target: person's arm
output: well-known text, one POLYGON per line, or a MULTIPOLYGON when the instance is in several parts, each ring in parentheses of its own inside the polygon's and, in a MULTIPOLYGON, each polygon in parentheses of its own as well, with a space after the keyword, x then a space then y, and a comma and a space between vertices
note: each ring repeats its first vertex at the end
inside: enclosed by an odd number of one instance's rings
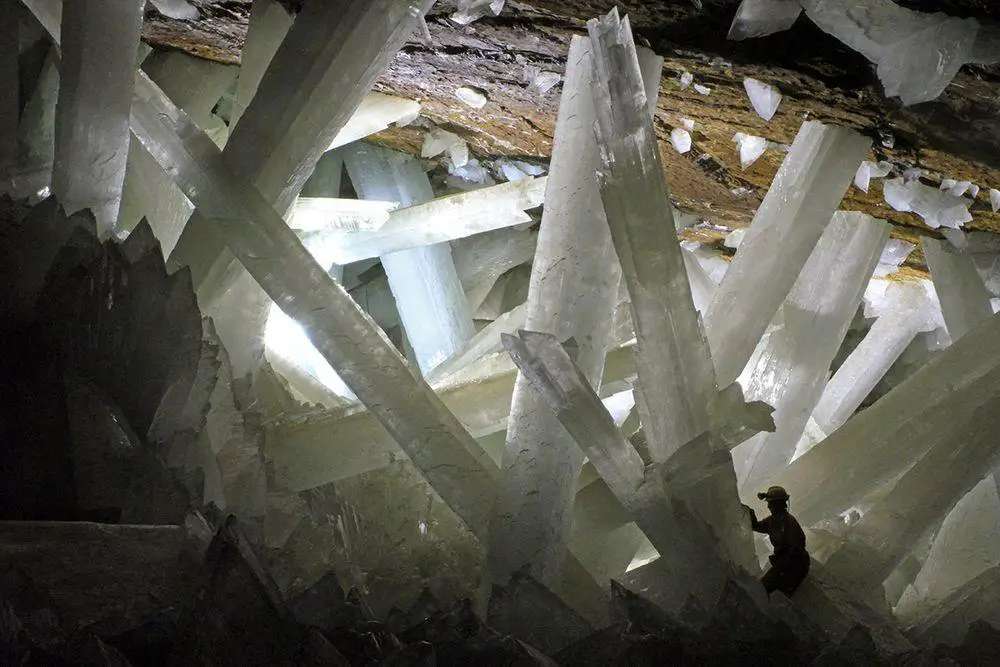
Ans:
POLYGON ((762 520, 758 520, 754 510, 750 507, 744 504, 743 507, 749 514, 751 521, 751 527, 754 532, 763 533, 767 534, 768 530, 767 524, 769 517, 762 520))

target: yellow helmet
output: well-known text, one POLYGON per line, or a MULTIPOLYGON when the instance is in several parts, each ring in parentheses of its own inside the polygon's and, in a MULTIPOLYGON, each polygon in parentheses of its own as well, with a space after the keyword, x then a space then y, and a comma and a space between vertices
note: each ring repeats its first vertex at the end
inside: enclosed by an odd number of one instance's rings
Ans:
POLYGON ((778 486, 772 486, 768 488, 766 492, 759 492, 757 495, 759 499, 769 501, 787 501, 790 497, 786 490, 782 487, 778 486))

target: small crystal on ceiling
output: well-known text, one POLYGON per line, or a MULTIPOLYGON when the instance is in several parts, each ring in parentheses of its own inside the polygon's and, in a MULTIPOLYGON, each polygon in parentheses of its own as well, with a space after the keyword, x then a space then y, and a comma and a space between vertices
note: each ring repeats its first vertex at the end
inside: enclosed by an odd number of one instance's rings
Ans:
POLYGON ((762 137, 740 133, 736 133, 732 139, 737 145, 740 154, 741 168, 745 170, 760 158, 766 150, 768 142, 762 137))
POLYGON ((886 182, 883 189, 886 202, 895 210, 905 212, 914 212, 921 216, 926 224, 931 228, 946 227, 958 228, 972 220, 967 201, 944 191, 926 186, 917 181, 904 182, 901 177, 886 182))
POLYGON ((775 87, 752 78, 744 78, 744 87, 757 114, 768 122, 774 115, 781 101, 782 97, 780 92, 775 87))
POLYGON ((682 154, 686 153, 691 149, 692 141, 691 135, 687 130, 680 128, 676 128, 671 131, 671 141, 677 152, 682 154))
POLYGON ((471 87, 460 87, 455 90, 456 97, 467 105, 475 109, 483 108, 487 103, 488 99, 482 91, 471 87))

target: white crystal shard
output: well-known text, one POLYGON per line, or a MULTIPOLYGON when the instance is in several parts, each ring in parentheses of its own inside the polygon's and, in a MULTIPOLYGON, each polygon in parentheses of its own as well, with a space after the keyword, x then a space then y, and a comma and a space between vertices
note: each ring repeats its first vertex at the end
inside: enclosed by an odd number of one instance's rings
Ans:
POLYGON ((968 192, 969 196, 973 199, 977 198, 980 191, 980 185, 973 184, 969 186, 968 192))
POLYGON ((398 202, 345 199, 301 197, 296 200, 288 225, 296 230, 313 231, 339 230, 344 231, 378 231, 389 221, 391 212, 399 207, 398 202))
MULTIPOLYGON (((465 294, 453 262, 449 243, 440 243, 397 252, 380 255, 407 338, 414 351, 420 369, 426 374, 465 345, 475 333, 465 294)), ((432 200, 434 196, 430 182, 419 161, 409 156, 372 145, 357 143, 343 149, 344 161, 356 191, 362 198, 381 201, 392 201, 407 206, 432 200)))
POLYGON ((733 138, 740 155, 741 169, 745 169, 753 164, 758 159, 762 156, 768 146, 767 140, 762 137, 740 133, 736 133, 733 138))
POLYGON ((883 189, 886 202, 896 211, 913 212, 920 216, 930 228, 946 227, 957 228, 972 220, 967 201, 935 188, 923 185, 917 179, 904 184, 902 177, 886 181, 883 189))
POLYGON ((759 434, 734 450, 733 457, 740 475, 742 495, 750 503, 762 485, 790 462, 809 416, 820 399, 830 366, 854 317, 888 235, 888 225, 865 214, 838 212, 825 230, 782 305, 782 326, 769 333, 756 355, 756 364, 749 364, 740 381, 747 399, 765 402, 775 408, 776 432, 759 434))
POLYGON ((882 178, 890 174, 892 170, 892 163, 885 162, 873 163, 866 160, 861 163, 856 173, 854 182, 857 187, 867 194, 871 178, 882 178))
POLYGON ((419 114, 421 106, 418 102, 380 93, 373 92, 366 95, 348 122, 336 135, 329 146, 331 150, 385 130, 392 124, 398 124, 409 119, 415 119, 419 114))
POLYGON ((440 198, 391 212, 388 221, 377 230, 351 232, 335 231, 329 232, 334 262, 345 264, 402 250, 449 241, 488 231, 530 223, 532 218, 524 211, 541 205, 547 186, 547 177, 531 178, 440 198))
POLYGON ((1000 349, 990 343, 1000 333, 1000 318, 994 316, 933 357, 922 367, 870 407, 859 413, 772 479, 770 483, 783 485, 796 499, 796 517, 805 525, 837 514, 859 503, 864 497, 898 476, 934 446, 954 439, 954 424, 974 424, 978 408, 991 398, 987 388, 995 383, 1000 365, 1000 349))
POLYGON ((695 121, 691 119, 685 118, 680 119, 682 125, 684 129, 688 130, 689 132, 694 130, 695 125, 695 121))
POLYGON ((469 148, 467 144, 463 139, 458 142, 449 147, 448 151, 449 169, 456 168, 463 168, 469 163, 469 148))
POLYGON ((808 17, 821 28, 864 56, 877 65, 877 73, 888 97, 899 96, 906 105, 935 99, 941 94, 964 63, 970 61, 979 25, 974 19, 959 19, 939 13, 930 14, 902 8, 890 0, 866 0, 857 7, 830 0, 800 0, 808 17))
POLYGON ((539 71, 532 76, 531 85, 537 89, 540 94, 544 95, 557 85, 562 81, 562 75, 554 72, 546 71, 539 71))
POLYGON ((742 0, 731 25, 727 38, 733 40, 740 40, 768 35, 786 30, 792 26, 802 10, 798 0, 742 0))
POLYGON ((968 181, 957 181, 949 190, 949 194, 957 197, 961 197, 971 190, 972 184, 968 181))
POLYGON ((602 161, 599 176, 603 201, 612 238, 631 299, 631 312, 635 330, 639 374, 636 401, 648 444, 649 455, 654 463, 665 463, 684 447, 698 462, 685 471, 712 488, 713 508, 692 508, 713 525, 733 563, 751 561, 751 544, 736 493, 735 477, 730 464, 716 470, 706 463, 720 450, 728 463, 728 448, 708 437, 694 443, 710 429, 709 406, 716 393, 714 371, 707 344, 693 300, 686 268, 672 221, 663 225, 663 213, 672 210, 653 127, 643 93, 643 85, 628 19, 620 21, 615 10, 605 17, 588 23, 597 71, 594 92, 598 139, 602 161))
POLYGON ((709 95, 711 92, 711 88, 708 87, 701 84, 694 84, 694 89, 698 94, 705 95, 709 95))
MULTIPOLYGON (((910 284, 892 284, 887 295, 886 305, 865 337, 843 363, 826 385, 821 396, 812 413, 812 419, 822 434, 832 433, 847 422, 875 386, 889 370, 920 330, 926 326, 929 316, 924 289, 919 286, 910 284)), ((805 435, 797 447, 800 456, 822 438, 811 440, 805 435)))
POLYGON ((745 78, 743 83, 752 105, 757 114, 767 122, 774 116, 782 98, 781 93, 773 86, 752 78, 745 78))
POLYGON ((505 0, 458 0, 458 6, 457 11, 451 14, 449 18, 456 23, 460 25, 467 25, 487 15, 498 16, 501 12, 505 4, 505 0))
POLYGON ((791 288, 847 189, 860 162, 870 148, 868 139, 850 130, 807 121, 802 126, 788 155, 782 164, 705 316, 705 329, 710 343, 719 385, 729 385, 741 373, 773 316, 791 288), (774 253, 774 247, 783 247, 784 253, 774 253))
POLYGON ((150 4, 154 6, 158 12, 165 16, 176 20, 193 21, 197 20, 200 16, 199 10, 185 0, 150 0, 150 4))
POLYGON ((480 90, 470 87, 460 87, 455 90, 455 94, 457 98, 470 107, 476 109, 481 109, 486 105, 488 100, 485 94, 480 90))
POLYGON ((877 277, 882 277, 890 275, 894 273, 899 269, 916 246, 912 243, 898 239, 890 239, 883 250, 874 274, 877 277))
POLYGON ((991 209, 995 214, 1000 208, 1000 190, 989 188, 989 194, 991 209))
POLYGON ((927 265, 931 273, 935 289, 947 329, 953 343, 994 314, 990 302, 991 296, 976 269, 970 254, 966 254, 952 248, 947 243, 924 236, 920 238, 927 265))
MULTIPOLYGON (((573 336, 579 345, 577 362, 593 385, 600 385, 620 276, 593 175, 598 165, 598 151, 594 136, 594 111, 590 92, 594 79, 590 44, 585 38, 574 37, 571 43, 553 147, 544 208, 528 294, 526 327, 553 333, 564 340, 573 336)), ((490 532, 488 559, 489 577, 494 582, 505 583, 512 573, 525 566, 540 582, 558 581, 568 540, 574 488, 584 457, 542 400, 519 374, 512 403, 500 482, 490 532)))
POLYGON ((408 454, 442 498, 472 527, 483 525, 484 499, 493 483, 490 464, 471 437, 426 384, 415 378, 400 355, 344 290, 320 267, 283 221, 254 188, 233 178, 220 151, 140 72, 132 107, 131 125, 135 134, 161 165, 174 173, 184 193, 203 211, 245 265, 289 316, 301 324, 319 350, 360 399, 372 407, 381 422, 408 454))
POLYGON ((685 89, 690 86, 693 82, 694 77, 691 73, 687 71, 683 71, 679 76, 679 84, 681 89, 685 89))
POLYGON ((692 140, 691 135, 687 130, 680 128, 676 128, 671 131, 670 139, 676 151, 682 154, 686 153, 691 150, 692 140))
POLYGON ((95 213, 100 235, 111 235, 119 210, 128 152, 128 110, 131 102, 136 51, 139 43, 143 1, 96 0, 92 2, 71 2, 62 9, 62 66, 55 126, 55 153, 51 189, 69 213, 88 207, 95 213))
POLYGON ((436 157, 444 153, 463 140, 455 134, 438 128, 434 128, 425 136, 421 151, 421 158, 431 158, 436 157))
POLYGON ((939 189, 949 191, 959 182, 954 179, 946 178, 942 179, 939 189))

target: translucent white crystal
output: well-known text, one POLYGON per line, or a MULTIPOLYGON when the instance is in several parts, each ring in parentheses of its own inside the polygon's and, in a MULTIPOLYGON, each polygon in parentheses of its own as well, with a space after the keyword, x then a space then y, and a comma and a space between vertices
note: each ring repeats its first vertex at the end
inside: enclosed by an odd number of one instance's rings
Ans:
POLYGON ((672 224, 664 225, 662 215, 671 207, 649 110, 645 103, 638 56, 630 57, 635 49, 628 20, 619 21, 615 11, 588 24, 597 69, 594 96, 601 160, 601 191, 608 222, 630 297, 630 308, 636 336, 639 373, 636 401, 648 444, 649 455, 655 464, 666 462, 682 449, 692 459, 682 467, 689 483, 709 489, 718 502, 712 506, 694 509, 700 518, 715 526, 726 555, 736 564, 752 561, 752 548, 736 493, 735 477, 729 463, 717 469, 707 462, 720 443, 707 433, 710 429, 709 406, 717 392, 712 361, 688 280, 687 268, 672 224))
POLYGON ((948 189, 949 193, 954 196, 960 197, 972 189, 972 183, 968 181, 956 181, 952 187, 948 189))
POLYGON ((917 213, 930 228, 947 227, 958 228, 972 220, 967 201, 935 188, 924 185, 917 180, 905 183, 903 177, 885 181, 883 190, 886 201, 894 210, 917 213))
POLYGON ((62 66, 55 126, 55 153, 51 189, 69 213, 88 207, 95 213, 100 235, 111 234, 120 206, 129 143, 128 112, 131 102, 135 61, 142 19, 142 3, 98 0, 85 3, 68 3, 62 14, 62 66))
POLYGON ((939 189, 949 191, 959 182, 954 179, 946 178, 942 180, 939 189))
POLYGON ((550 91, 554 87, 562 80, 562 76, 556 72, 544 71, 540 71, 531 79, 531 84, 543 95, 550 91))
POLYGON ((695 125, 695 121, 691 119, 685 118, 681 118, 680 121, 684 129, 688 130, 689 132, 694 130, 695 125))
POLYGON ((941 94, 964 63, 970 61, 979 25, 974 19, 959 19, 939 13, 930 14, 902 8, 890 0, 867 0, 857 7, 827 0, 801 0, 802 5, 810 19, 822 29, 877 64, 877 73, 887 96, 899 96, 906 105, 935 99, 941 94))
POLYGON ((700 84, 694 84, 694 90, 698 93, 702 95, 709 95, 711 92, 711 88, 700 84))
POLYGON ((176 20, 181 20, 192 21, 197 20, 200 16, 199 10, 185 0, 150 0, 150 3, 163 15, 176 20))
POLYGON ((461 25, 467 25, 489 14, 496 16, 500 14, 505 4, 505 0, 458 0, 458 10, 450 15, 450 19, 461 25))
POLYGON ((742 0, 731 25, 727 38, 733 40, 740 40, 755 37, 760 37, 786 30, 792 26, 802 10, 797 0, 742 0))
POLYGON ((913 339, 918 331, 926 325, 928 318, 928 305, 924 290, 918 286, 904 283, 891 285, 886 304, 864 339, 847 358, 827 384, 820 399, 812 413, 812 417, 818 427, 827 434, 833 432, 845 423, 913 339))
POLYGON ((842 128, 836 128, 809 121, 803 124, 791 148, 758 210, 742 244, 705 315, 705 326, 720 385, 729 385, 740 374, 765 330, 798 276, 849 186, 860 162, 870 148, 869 141, 859 134, 842 128), (775 254, 774 247, 783 247, 784 252, 775 254))
POLYGON ((692 139, 690 134, 687 130, 680 128, 676 128, 671 131, 670 139, 676 151, 682 154, 686 153, 691 149, 692 139))
POLYGON ((1000 210, 1000 190, 989 188, 989 195, 991 208, 994 213, 1000 210))
POLYGON ((309 231, 341 230, 348 231, 377 231, 390 219, 390 213, 399 207, 398 202, 324 198, 300 197, 296 202, 289 220, 289 226, 296 230, 309 231))
POLYGON ((744 87, 757 114, 766 121, 769 121, 775 113, 781 101, 782 95, 775 87, 752 78, 744 78, 744 87))
POLYGON ((462 139, 455 134, 438 128, 434 128, 430 132, 426 134, 421 149, 421 158, 432 158, 442 154, 462 142, 462 139))
POLYGON ((861 163, 856 173, 854 182, 856 187, 867 193, 871 178, 881 178, 886 176, 892 171, 892 167, 891 163, 885 162, 873 163, 866 160, 861 163))
POLYGON ((471 108, 480 109, 486 105, 488 100, 485 94, 477 89, 469 87, 460 87, 455 90, 456 97, 471 108))
POLYGON ((463 167, 456 167, 452 164, 449 164, 449 173, 474 185, 481 185, 494 184, 487 169, 483 167, 477 159, 469 159, 463 167))
MULTIPOLYGON (((617 300, 620 272, 601 205, 595 174, 598 167, 598 150, 594 136, 593 66, 590 42, 581 37, 572 38, 554 140, 550 172, 528 296, 526 324, 529 328, 553 333, 563 340, 573 337, 579 345, 577 363, 594 386, 600 386, 604 358, 611 334, 612 317, 617 300)), ((542 582, 559 578, 569 534, 573 492, 585 456, 521 374, 514 390, 503 459, 503 474, 490 527, 488 566, 492 582, 506 581, 513 571, 526 566, 542 582)))
POLYGON ((968 191, 969 196, 973 199, 977 198, 980 191, 980 185, 972 184, 968 191))
POLYGON ((990 303, 991 295, 977 272, 970 254, 950 248, 948 244, 926 236, 921 238, 921 242, 927 264, 930 270, 944 320, 953 343, 993 315, 990 303))
POLYGON ((759 434, 733 450, 734 462, 746 471, 741 480, 741 490, 746 502, 751 502, 760 486, 790 462, 810 414, 820 399, 830 366, 846 335, 888 236, 888 225, 863 214, 837 212, 819 240, 782 305, 783 324, 763 340, 755 356, 739 380, 747 399, 763 401, 775 408, 776 432, 759 434))
POLYGON ((373 92, 366 95, 346 125, 340 130, 332 141, 329 148, 333 149, 382 131, 391 125, 414 120, 420 114, 420 106, 418 102, 380 93, 373 92))
POLYGON ((376 231, 359 231, 355 232, 329 231, 334 260, 341 265, 406 249, 458 239, 474 234, 531 222, 531 217, 524 212, 541 204, 545 196, 547 177, 534 178, 528 177, 522 180, 449 196, 391 212, 389 221, 376 231))
POLYGON ((751 165, 762 156, 768 146, 767 140, 762 137, 740 133, 736 133, 732 140, 737 144, 737 148, 740 154, 741 168, 745 169, 751 165))
MULTIPOLYGON (((420 368, 425 374, 453 354, 472 338, 475 332, 467 301, 453 261, 449 243, 441 243, 397 252, 379 255, 397 305, 401 321, 420 368)), ((409 156, 371 145, 357 143, 343 149, 344 161, 356 191, 362 198, 383 201, 388 200, 407 206, 434 200, 434 195, 430 182, 419 161, 409 156)))
POLYGON ((880 277, 889 275, 896 272, 916 246, 914 244, 898 239, 890 239, 886 244, 881 256, 874 275, 880 277))
POLYGON ((685 89, 693 83, 694 75, 687 71, 683 71, 679 76, 679 84, 681 89, 685 89))
POLYGON ((469 149, 468 145, 463 139, 449 147, 447 152, 449 165, 450 168, 461 168, 466 166, 469 161, 469 149))

